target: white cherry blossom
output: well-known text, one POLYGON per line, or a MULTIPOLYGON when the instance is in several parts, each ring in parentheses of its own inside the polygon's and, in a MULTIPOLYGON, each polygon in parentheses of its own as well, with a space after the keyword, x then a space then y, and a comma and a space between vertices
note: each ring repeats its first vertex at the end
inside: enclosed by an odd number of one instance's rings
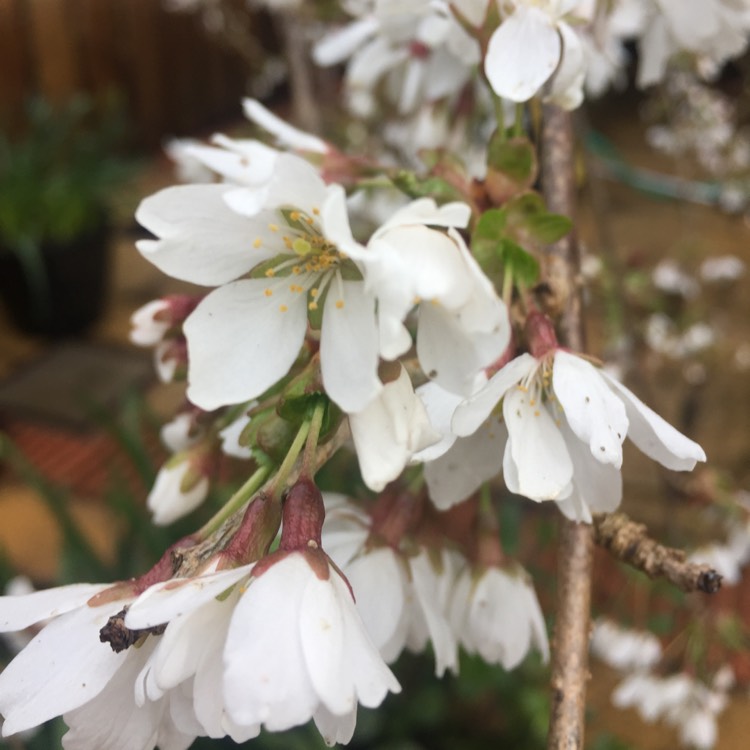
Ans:
POLYGON ((355 596, 358 609, 370 636, 386 662, 394 662, 404 649, 420 653, 430 641, 435 654, 435 673, 441 677, 447 670, 458 672, 457 640, 448 618, 448 608, 457 570, 465 563, 459 555, 444 548, 433 550, 419 546, 403 552, 388 545, 368 545, 371 520, 354 505, 338 498, 333 506, 327 497, 328 510, 323 532, 323 542, 331 557, 347 576, 355 596))
POLYGON ((321 65, 331 65, 349 59, 345 80, 347 100, 351 110, 362 116, 373 114, 375 107, 374 89, 384 80, 387 95, 397 106, 400 114, 411 112, 419 105, 457 93, 468 79, 472 68, 480 60, 478 43, 471 38, 451 14, 448 3, 429 0, 415 0, 405 3, 388 0, 371 0, 352 10, 358 15, 357 20, 323 38, 314 49, 315 61, 321 65))
POLYGON ((459 574, 451 599, 450 616, 453 629, 462 646, 471 654, 478 654, 488 663, 502 665, 504 669, 511 670, 518 666, 532 647, 539 651, 545 661, 549 658, 549 647, 544 618, 535 593, 526 573, 519 567, 506 569, 496 566, 490 566, 482 569, 466 568, 459 574))
POLYGON ((152 520, 157 525, 167 525, 190 513, 204 501, 208 493, 210 485, 209 478, 194 466, 187 452, 175 456, 160 468, 153 486, 148 494, 147 505, 152 514, 152 520))
POLYGON ((481 388, 457 407, 452 420, 452 432, 460 437, 474 434, 499 405, 508 435, 503 451, 502 465, 505 483, 510 490, 536 501, 555 500, 566 516, 590 522, 592 512, 607 512, 617 507, 621 499, 622 444, 626 436, 642 451, 667 468, 680 471, 691 470, 698 461, 705 461, 705 454, 700 446, 677 431, 604 370, 595 367, 584 359, 557 347, 551 326, 545 318, 534 313, 529 322, 545 342, 540 348, 538 357, 523 353, 500 370, 481 388))
POLYGON ((575 25, 568 22, 575 19, 580 0, 544 0, 540 1, 514 0, 503 2, 496 2, 501 13, 501 23, 490 39, 484 63, 485 74, 492 88, 498 96, 517 102, 524 102, 541 92, 549 80, 550 84, 545 91, 549 100, 567 109, 575 109, 582 102, 586 59, 582 42, 575 25))
POLYGON ((416 304, 418 308, 417 353, 422 368, 429 378, 455 393, 469 394, 478 372, 498 358, 509 343, 510 329, 507 310, 454 227, 462 227, 469 221, 468 206, 460 203, 450 203, 438 208, 431 199, 420 199, 399 210, 375 232, 367 247, 373 254, 366 283, 377 294, 381 354, 388 359, 398 357, 410 348, 412 339, 403 322, 408 312, 416 304), (447 234, 434 230, 431 226, 449 227, 447 234))
POLYGON ((592 632, 590 646, 592 653, 610 666, 619 670, 626 671, 644 670, 652 667, 660 661, 662 654, 661 644, 656 636, 649 632, 626 628, 607 618, 598 618, 594 624, 592 632))
POLYGON ((382 391, 363 411, 349 415, 349 422, 363 480, 371 490, 380 491, 391 481, 397 478, 415 454, 441 437, 433 428, 421 400, 415 393, 410 379, 404 367, 400 365, 400 373, 397 379, 384 385, 382 391))

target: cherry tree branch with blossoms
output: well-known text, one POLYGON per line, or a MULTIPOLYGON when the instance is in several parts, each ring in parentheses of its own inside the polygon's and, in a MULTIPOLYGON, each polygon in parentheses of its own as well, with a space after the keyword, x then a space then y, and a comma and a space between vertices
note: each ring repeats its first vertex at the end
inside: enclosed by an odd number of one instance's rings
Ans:
MULTIPOLYGON (((402 652, 432 650, 436 677, 459 670, 460 650, 511 671, 533 651, 545 662, 551 656, 546 621, 531 576, 504 546, 498 517, 499 477, 507 492, 561 513, 549 748, 583 747, 593 533, 652 573, 655 565, 682 583, 699 572, 611 515, 622 503, 624 440, 670 471, 690 471, 707 459, 702 447, 660 417, 586 351, 580 271, 575 236, 574 135, 569 112, 625 74, 627 44, 637 42, 640 81, 657 80, 677 53, 710 68, 745 49, 750 16, 731 0, 686 5, 650 0, 617 4, 577 0, 364 1, 343 3, 341 22, 316 39, 312 56, 322 66, 343 65, 342 95, 356 132, 369 131, 356 152, 283 121, 256 99, 244 101, 245 114, 266 140, 215 135, 209 143, 179 143, 171 151, 195 182, 168 187, 142 200, 135 217, 149 235, 136 243, 139 254, 167 275, 195 286, 194 292, 157 299, 133 313, 133 342, 152 347, 160 379, 184 384, 186 401, 161 433, 170 452, 146 500, 154 523, 163 526, 201 510, 222 460, 235 461, 245 481, 196 531, 174 542, 151 569, 130 580, 69 586, 0 598, 0 631, 37 630, 0 677, 0 710, 6 737, 61 715, 69 728, 62 744, 75 750, 184 750, 198 737, 247 739, 313 722, 326 744, 347 743, 354 735, 359 705, 374 709, 400 688, 397 661, 402 652), (319 469, 335 462, 335 492, 323 492, 319 469), (542 109, 541 136, 533 127, 542 109)), ((266 1, 290 17, 298 3, 266 1)), ((704 695, 691 680, 686 693, 704 695)))

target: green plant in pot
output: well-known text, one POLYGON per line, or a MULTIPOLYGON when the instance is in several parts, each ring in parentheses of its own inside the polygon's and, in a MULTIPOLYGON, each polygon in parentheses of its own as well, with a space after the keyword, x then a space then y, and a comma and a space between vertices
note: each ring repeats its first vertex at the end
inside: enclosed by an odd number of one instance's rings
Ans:
POLYGON ((116 153, 115 148, 123 135, 123 120, 120 109, 111 101, 98 108, 90 97, 76 96, 63 107, 54 107, 40 99, 31 100, 28 107, 28 124, 23 136, 15 139, 0 133, 0 291, 12 321, 24 332, 54 337, 78 334, 97 318, 104 304, 108 263, 109 215, 108 209, 112 188, 122 183, 132 172, 132 165, 116 153))

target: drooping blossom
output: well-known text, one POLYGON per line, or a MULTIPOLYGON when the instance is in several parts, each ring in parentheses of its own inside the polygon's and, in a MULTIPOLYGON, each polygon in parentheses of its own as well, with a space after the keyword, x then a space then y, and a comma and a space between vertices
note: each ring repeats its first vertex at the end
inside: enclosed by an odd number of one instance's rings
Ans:
POLYGON ((348 742, 354 729, 358 702, 373 708, 400 686, 367 636, 346 581, 319 546, 324 504, 312 482, 300 480, 289 492, 284 507, 284 525, 279 549, 270 556, 263 556, 275 534, 273 501, 255 499, 244 516, 252 522, 227 547, 189 578, 170 578, 174 563, 170 552, 144 577, 112 586, 80 584, 18 597, 0 597, 0 629, 15 630, 46 618, 54 618, 5 670, 0 679, 0 711, 5 717, 4 732, 7 736, 61 714, 70 727, 64 746, 78 750, 152 750, 156 744, 168 750, 186 749, 196 736, 231 737, 239 743, 257 735, 262 726, 277 732, 314 719, 327 743, 348 742), (236 565, 244 555, 257 560, 236 565))
POLYGON ((550 101, 566 109, 574 109, 582 103, 586 57, 577 26, 587 18, 579 18, 579 6, 586 6, 579 0, 545 0, 541 2, 526 0, 488 0, 496 4, 500 15, 500 24, 491 36, 484 61, 484 70, 490 85, 497 95, 515 102, 524 102, 541 93, 550 101))
POLYGON ((650 632, 626 628, 610 619, 606 618, 598 618, 594 624, 591 637, 590 647, 593 654, 610 666, 621 671, 641 671, 652 667, 660 661, 662 654, 661 645, 657 637, 650 632))
POLYGON ((650 722, 661 719, 678 730, 681 744, 685 747, 700 750, 712 750, 718 738, 717 717, 728 705, 727 682, 731 685, 732 679, 724 680, 720 670, 711 686, 699 681, 685 673, 679 673, 666 677, 648 674, 636 673, 626 678, 616 689, 612 697, 613 704, 621 708, 634 707, 645 721, 650 722))
POLYGON ((396 379, 385 384, 379 395, 362 411, 349 416, 350 426, 362 477, 366 485, 374 491, 380 491, 390 482, 396 479, 416 453, 439 439, 439 435, 432 426, 420 398, 415 393, 410 379, 404 367, 399 364, 399 374, 396 379))
MULTIPOLYGON (((532 351, 511 360, 470 397, 457 406, 451 424, 452 434, 469 437, 482 427, 495 431, 498 451, 492 464, 486 452, 477 452, 474 457, 464 450, 460 457, 474 467, 477 474, 487 478, 501 455, 504 480, 510 490, 536 501, 554 500, 565 514, 574 519, 590 521, 592 512, 609 512, 619 505, 622 492, 622 444, 626 436, 647 455, 669 469, 681 471, 691 470, 698 461, 705 461, 705 454, 700 446, 677 431, 604 370, 559 347, 550 322, 538 313, 531 313, 527 325, 532 343, 532 351)), ((444 505, 460 501, 462 497, 444 498, 444 505)))
POLYGON ((451 598, 450 615, 452 626, 462 646, 471 654, 479 654, 488 664, 500 664, 505 670, 512 670, 520 664, 532 648, 538 650, 544 660, 549 659, 549 647, 543 615, 533 587, 526 573, 518 566, 494 566, 466 567, 458 576, 451 598))
MULTIPOLYGON (((448 608, 457 570, 464 564, 459 554, 443 546, 430 548, 404 539, 403 545, 394 540, 401 535, 397 529, 404 520, 403 513, 410 514, 408 507, 396 507, 391 514, 391 519, 373 528, 373 518, 342 496, 326 496, 327 518, 323 534, 324 545, 337 565, 344 571, 355 595, 358 609, 370 636, 386 662, 394 662, 404 649, 419 653, 431 642, 435 656, 435 673, 440 677, 447 669, 456 672, 458 668, 457 639, 448 617, 448 608), (382 542, 384 533, 393 540, 392 544, 382 542)), ((383 502, 391 503, 386 495, 383 502)))
POLYGON ((447 2, 424 0, 402 3, 391 0, 370 0, 351 9, 357 17, 352 23, 325 36, 314 48, 314 59, 320 65, 330 65, 348 60, 344 84, 348 107, 359 116, 370 116, 375 110, 375 90, 382 83, 388 96, 402 115, 414 111, 420 104, 427 103, 458 93, 469 78, 472 67, 479 61, 479 46, 453 17, 447 2))

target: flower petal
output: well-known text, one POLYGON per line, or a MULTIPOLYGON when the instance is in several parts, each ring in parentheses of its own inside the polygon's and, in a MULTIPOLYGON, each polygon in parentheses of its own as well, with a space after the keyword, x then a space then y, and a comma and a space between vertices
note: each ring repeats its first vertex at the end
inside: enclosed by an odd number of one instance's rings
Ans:
POLYGON ((125 620, 126 627, 133 629, 143 629, 157 626, 187 614, 223 593, 243 577, 249 574, 254 565, 250 564, 236 568, 193 578, 173 579, 151 586, 138 597, 129 608, 125 620))
POLYGON ((208 412, 223 405, 238 403, 258 396, 286 374, 298 355, 303 342, 307 324, 306 299, 301 295, 267 295, 266 290, 274 291, 266 280, 249 279, 237 281, 216 289, 204 299, 186 321, 184 327, 189 352, 188 399, 208 412))
POLYGON ((383 387, 377 375, 378 357, 378 337, 374 298, 366 293, 362 281, 342 281, 338 284, 335 278, 330 284, 323 312, 320 348, 321 372, 326 391, 332 400, 346 413, 360 412, 377 397, 383 387))
POLYGON ((248 98, 243 100, 243 110, 246 117, 275 137, 280 144, 287 148, 324 154, 329 151, 329 147, 323 140, 312 134, 299 130, 278 117, 256 100, 248 98))
POLYGON ((550 16, 539 8, 520 5, 500 26, 491 37, 485 59, 485 73, 492 88, 497 95, 517 102, 524 102, 535 95, 556 69, 561 56, 561 40, 550 16))
POLYGON ((332 572, 331 582, 339 598, 344 623, 345 651, 344 662, 350 666, 350 678, 353 682, 357 700, 365 707, 374 708, 380 705, 388 692, 399 693, 401 689, 399 684, 392 672, 386 665, 368 635, 353 600, 345 580, 338 573, 332 572))
MULTIPOLYGON (((345 635, 340 601, 330 579, 339 574, 329 568, 329 578, 323 581, 315 575, 310 576, 302 597, 298 625, 305 666, 314 690, 328 710, 337 715, 346 714, 357 706, 350 671, 352 665, 345 663, 344 643, 345 635)), ((347 596, 352 597, 347 590, 347 596)))
POLYGON ((21 630, 41 621, 64 614, 85 604, 93 596, 103 590, 109 588, 110 584, 74 584, 30 593, 21 595, 0 597, 0 632, 7 632, 21 630))
POLYGON ((628 431, 628 420, 623 403, 607 386, 599 370, 581 358, 559 349, 555 355, 553 370, 553 390, 565 413, 565 419, 579 439, 588 445, 592 454, 598 461, 611 464, 618 469, 622 466, 622 444, 628 431))
POLYGON ((628 437, 641 451, 667 468, 678 471, 692 470, 698 461, 705 462, 706 455, 701 446, 688 438, 673 427, 641 401, 628 389, 603 371, 602 374, 614 392, 622 398, 630 423, 628 437))
POLYGON ((250 584, 236 606, 229 628, 224 653, 224 679, 223 688, 227 714, 238 725, 250 725, 262 722, 270 731, 281 731, 310 720, 319 702, 306 670, 299 667, 305 663, 298 628, 302 597, 310 577, 314 575, 308 564, 300 554, 291 554, 270 568, 250 584))
POLYGON ((560 428, 573 463, 574 479, 572 492, 568 497, 558 501, 558 507, 564 515, 572 520, 588 523, 592 522, 592 513, 601 513, 612 512, 619 506, 622 498, 622 478, 620 470, 609 464, 596 461, 588 449, 572 432, 567 424, 563 421, 560 428))
POLYGON ((425 464, 424 473, 430 498, 439 510, 445 510, 468 498, 486 481, 500 473, 507 435, 507 429, 498 419, 489 418, 473 435, 457 440, 451 449, 437 459, 425 464))
POLYGON ((506 393, 503 404, 503 413, 509 436, 505 454, 504 465, 511 459, 517 476, 517 487, 510 488, 506 469, 506 482, 511 490, 536 501, 554 500, 566 495, 569 490, 573 476, 573 465, 563 438, 551 415, 542 404, 531 405, 528 394, 517 387, 506 393))
POLYGON ((567 24, 561 21, 557 27, 561 37, 563 46, 560 64, 551 82, 551 88, 547 100, 567 110, 576 109, 583 102, 583 86, 586 75, 586 59, 583 45, 580 36, 567 24))
POLYGON ((206 286, 218 285, 236 279, 258 264, 275 255, 277 251, 269 252, 254 248, 253 243, 270 219, 264 213, 251 220, 234 212, 225 204, 224 196, 236 188, 226 185, 182 185, 165 189, 143 200, 135 213, 137 221, 157 236, 156 240, 139 240, 136 245, 141 254, 163 272, 175 278, 206 286))
POLYGON ((464 436, 474 433, 495 408, 510 388, 523 380, 537 365, 537 361, 532 355, 525 353, 512 360, 491 377, 485 386, 458 406, 452 420, 452 428, 455 435, 464 436))
POLYGON ((401 367, 399 378, 385 385, 379 396, 360 412, 350 415, 349 421, 362 476, 367 486, 376 491, 382 490, 386 484, 398 476, 415 453, 441 438, 432 427, 423 405, 414 391, 406 369, 401 367))
POLYGON ((404 646, 405 632, 399 642, 394 642, 394 637, 403 618, 406 604, 404 588, 405 582, 405 572, 402 568, 402 564, 390 548, 382 547, 357 557, 346 567, 346 574, 356 598, 356 605, 368 633, 374 644, 388 663, 397 658, 404 646))
POLYGON ((456 673, 458 666, 457 644, 445 612, 441 611, 441 604, 439 593, 440 586, 439 575, 448 575, 446 570, 439 574, 434 570, 428 554, 423 550, 416 556, 409 558, 409 562, 415 595, 419 603, 420 610, 423 615, 435 655, 435 672, 438 677, 442 676, 447 668, 456 673))
POLYGON ((77 708, 98 695, 122 664, 125 657, 124 653, 117 654, 106 644, 99 643, 99 632, 111 615, 118 611, 122 603, 113 603, 109 606, 96 608, 84 606, 60 616, 44 628, 8 665, 0 675, 0 712, 6 718, 1 731, 5 736, 34 727, 54 717, 77 708))

